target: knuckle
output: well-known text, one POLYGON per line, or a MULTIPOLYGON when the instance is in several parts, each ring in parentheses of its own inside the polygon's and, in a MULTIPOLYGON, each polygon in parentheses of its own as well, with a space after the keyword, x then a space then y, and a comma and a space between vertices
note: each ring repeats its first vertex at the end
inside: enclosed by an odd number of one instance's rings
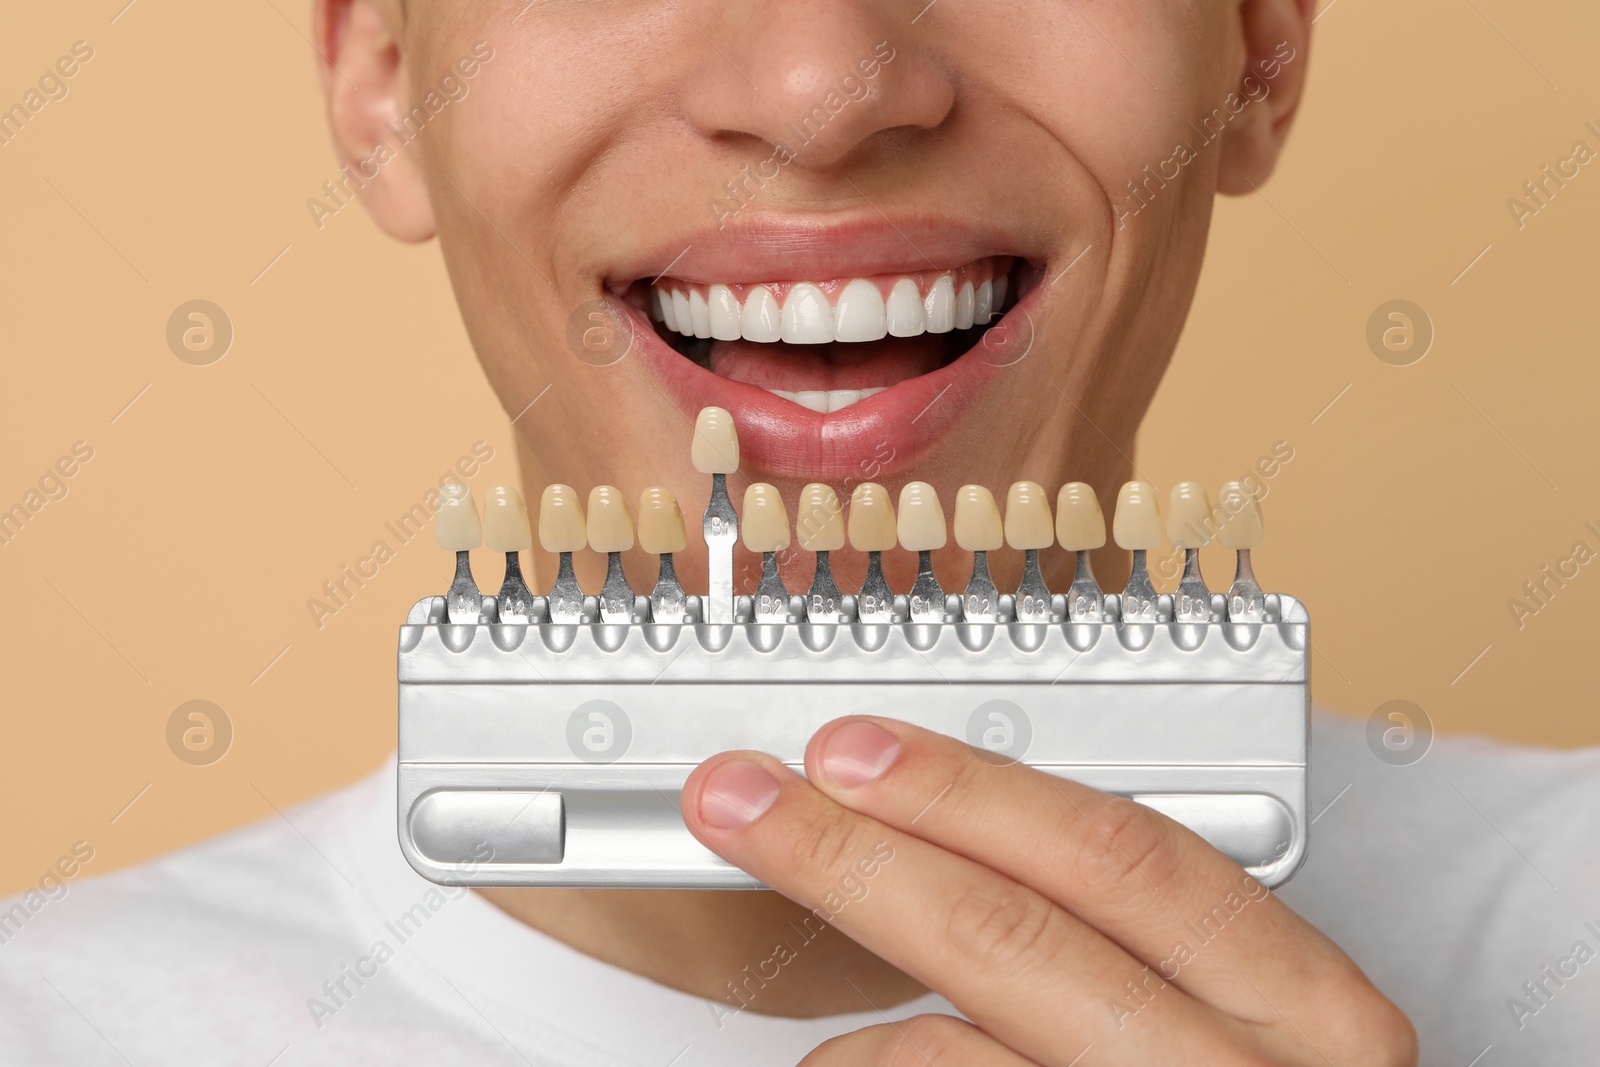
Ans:
POLYGON ((982 967, 1007 971, 1043 963, 1053 958, 1064 947, 1066 931, 1064 918, 1051 903, 1035 891, 1019 885, 974 887, 957 895, 953 901, 946 922, 947 941, 958 953, 982 967))
POLYGON ((883 1067, 923 1067, 970 1063, 972 1026, 948 1015, 924 1014, 900 1023, 891 1033, 895 1039, 888 1044, 885 1057, 881 1061, 883 1067))
POLYGON ((925 1014, 894 1024, 879 1024, 832 1038, 817 1047, 801 1061, 799 1067, 865 1067, 942 1067, 972 1062, 974 1027, 950 1016, 925 1014))
POLYGON ((1070 877, 1094 891, 1109 893, 1163 888, 1181 870, 1177 839, 1170 824, 1158 813, 1130 799, 1108 797, 1105 805, 1097 811, 1070 810, 1067 814, 1067 840, 1072 853, 1068 860, 1070 877))
POLYGON ((1378 1067, 1416 1067, 1421 1053, 1415 1028, 1402 1010, 1364 979, 1359 989, 1344 1002, 1349 1005, 1347 1017, 1343 1021, 1342 1032, 1355 1035, 1360 1048, 1351 1050, 1355 1060, 1378 1067))
POLYGON ((857 817, 843 810, 835 810, 804 821, 797 830, 793 846, 793 860, 800 869, 833 871, 848 861, 855 846, 857 817))

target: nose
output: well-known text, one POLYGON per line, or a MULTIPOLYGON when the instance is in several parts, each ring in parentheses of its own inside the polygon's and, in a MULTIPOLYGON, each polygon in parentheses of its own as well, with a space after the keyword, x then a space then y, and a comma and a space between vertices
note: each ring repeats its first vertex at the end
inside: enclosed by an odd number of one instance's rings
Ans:
POLYGON ((684 40, 709 44, 684 93, 684 110, 690 121, 707 136, 724 140, 751 138, 793 154, 792 166, 822 170, 833 168, 885 134, 931 130, 945 121, 955 103, 954 79, 928 50, 914 46, 914 30, 904 12, 878 0, 767 0, 750 4, 714 0, 710 6, 685 5, 708 15, 684 40))

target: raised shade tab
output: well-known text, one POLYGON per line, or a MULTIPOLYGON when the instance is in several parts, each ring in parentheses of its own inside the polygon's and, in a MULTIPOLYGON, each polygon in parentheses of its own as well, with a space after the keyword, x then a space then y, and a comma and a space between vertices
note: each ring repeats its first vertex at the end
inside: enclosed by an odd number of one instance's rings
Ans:
POLYGON ((511 486, 495 486, 487 494, 484 511, 484 541, 489 550, 497 552, 520 552, 530 547, 532 542, 530 523, 526 507, 519 492, 511 486))
POLYGON ((958 491, 954 522, 954 533, 958 546, 967 551, 991 551, 1001 548, 1005 542, 1003 525, 999 509, 990 490, 980 485, 965 485, 958 491))
POLYGON ((749 550, 762 553, 781 551, 788 548, 790 541, 788 517, 783 501, 776 487, 766 483, 752 483, 745 492, 740 524, 742 539, 749 550))
POLYGON ((1223 547, 1234 550, 1246 550, 1259 547, 1264 538, 1263 519, 1259 503, 1240 481, 1230 481, 1222 486, 1219 496, 1219 510, 1222 516, 1218 532, 1218 541, 1223 547))
POLYGON ((475 502, 469 489, 458 483, 449 483, 440 489, 441 507, 437 517, 435 527, 438 544, 443 549, 454 552, 470 550, 478 547, 482 542, 482 526, 475 502))
POLYGON ((1057 539, 1063 548, 1074 552, 1102 548, 1106 541, 1106 531, 1102 510, 1093 489, 1087 483, 1071 482, 1063 486, 1058 495, 1056 514, 1057 539))
POLYGON ((1148 483, 1133 481, 1123 485, 1119 493, 1113 524, 1113 536, 1117 545, 1128 550, 1157 550, 1161 544, 1161 526, 1155 488, 1148 483))
POLYGON ((542 547, 548 552, 557 553, 582 551, 586 545, 586 524, 579 496, 572 487, 562 484, 553 484, 546 487, 541 497, 539 521, 539 536, 542 547))
POLYGON ((810 483, 803 488, 796 518, 796 531, 800 549, 810 552, 835 551, 843 548, 846 540, 842 509, 836 493, 830 486, 820 483, 810 483))
POLYGON ((638 522, 639 544, 644 550, 653 554, 676 553, 684 550, 687 543, 686 529, 681 510, 672 492, 667 487, 649 487, 641 494, 638 522))
POLYGON ((1047 494, 1040 484, 1028 481, 1020 481, 1013 484, 1008 492, 1005 519, 1005 535, 1007 544, 1016 549, 1031 550, 1048 548, 1056 542, 1047 494))
POLYGON ((934 488, 927 482, 909 482, 901 491, 898 512, 898 538, 901 546, 908 550, 917 552, 937 550, 945 546, 947 538, 945 515, 934 488))
POLYGON ((875 483, 861 483, 853 491, 848 522, 849 543, 859 552, 894 550, 897 543, 896 520, 891 497, 887 489, 875 483))
POLYGON ((589 496, 587 534, 590 547, 598 552, 607 553, 628 551, 634 544, 633 526, 621 491, 614 487, 602 485, 593 488, 589 496))
POLYGON ((1174 486, 1170 494, 1167 521, 1167 540, 1173 548, 1186 550, 1203 548, 1210 544, 1215 533, 1215 524, 1209 499, 1203 486, 1198 482, 1184 481, 1174 486))
POLYGON ((692 461, 697 471, 706 474, 732 474, 738 470, 740 457, 737 433, 733 418, 729 412, 719 407, 709 406, 700 410, 697 418, 692 445, 692 461))

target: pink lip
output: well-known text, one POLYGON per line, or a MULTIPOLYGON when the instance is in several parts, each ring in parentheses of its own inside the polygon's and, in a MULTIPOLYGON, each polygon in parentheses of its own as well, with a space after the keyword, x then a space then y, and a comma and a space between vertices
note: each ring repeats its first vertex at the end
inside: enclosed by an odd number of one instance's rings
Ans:
POLYGON ((939 370, 901 382, 840 411, 826 415, 812 411, 756 387, 720 377, 674 351, 635 308, 615 303, 633 322, 633 350, 660 384, 662 391, 691 423, 705 406, 720 406, 733 414, 740 437, 742 464, 775 479, 839 482, 852 476, 858 481, 890 477, 913 464, 957 423, 1012 361, 1018 336, 1031 336, 1036 309, 1045 287, 1037 285, 969 351, 939 370))
MULTIPOLYGON (((717 376, 676 352, 656 332, 647 315, 617 299, 612 301, 633 320, 633 349, 666 395, 691 423, 705 405, 725 408, 736 418, 744 467, 776 480, 859 481, 890 477, 913 464, 958 423, 1011 361, 1020 336, 1031 334, 1045 286, 1035 286, 975 347, 935 372, 905 380, 833 414, 816 413, 754 386, 717 376)), ((891 219, 870 209, 822 221, 792 216, 759 215, 678 238, 606 273, 606 284, 615 297, 635 281, 665 275, 692 283, 747 283, 868 276, 960 267, 988 256, 1007 255, 1038 264, 1046 259, 1046 248, 1026 238, 954 219, 911 216, 891 219)))
POLYGON ((753 283, 857 277, 957 268, 990 255, 1010 255, 1039 262, 1048 252, 1038 241, 958 219, 915 216, 891 219, 869 210, 824 220, 780 215, 756 216, 677 237, 605 272, 606 285, 619 292, 634 281, 666 275, 690 283, 753 283))

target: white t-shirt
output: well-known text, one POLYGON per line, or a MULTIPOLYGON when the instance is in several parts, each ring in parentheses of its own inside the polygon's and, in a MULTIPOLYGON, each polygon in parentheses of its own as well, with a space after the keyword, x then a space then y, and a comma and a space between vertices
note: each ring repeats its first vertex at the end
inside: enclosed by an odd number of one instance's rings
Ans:
MULTIPOLYGON (((793 1065, 825 1038, 877 1022, 952 1008, 932 994, 891 1010, 800 1021, 737 1013, 589 958, 520 924, 468 890, 435 888, 410 870, 395 844, 393 763, 371 778, 309 805, 131 870, 100 878, 77 877, 53 898, 17 898, 0 908, 0 1064, 287 1067, 311 1064, 634 1065, 653 1067, 793 1065)), ((1422 1036, 1423 1063, 1440 1067, 1570 1065, 1600 1062, 1600 751, 1518 749, 1475 740, 1440 739, 1420 764, 1394 768, 1368 751, 1363 724, 1319 715, 1314 729, 1311 859, 1280 896, 1337 941, 1412 1018, 1422 1036)))

